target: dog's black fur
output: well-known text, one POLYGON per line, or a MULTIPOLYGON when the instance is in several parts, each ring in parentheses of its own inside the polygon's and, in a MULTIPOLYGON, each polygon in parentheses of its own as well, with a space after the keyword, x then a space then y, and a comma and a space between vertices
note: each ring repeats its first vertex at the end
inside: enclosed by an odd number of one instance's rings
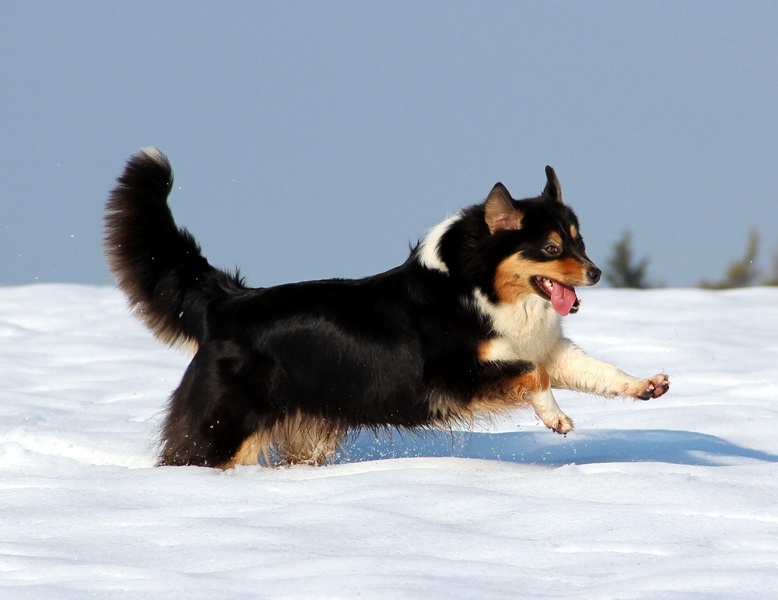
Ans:
POLYGON ((107 203, 106 246, 110 266, 135 312, 163 342, 192 345, 197 351, 171 399, 162 430, 160 464, 229 467, 239 463, 320 463, 328 459, 345 433, 360 428, 445 426, 524 403, 532 405, 549 428, 566 433, 573 424, 555 405, 549 389, 552 384, 609 395, 656 396, 667 390, 667 379, 605 379, 570 385, 564 375, 574 367, 547 358, 563 346, 558 314, 578 311, 578 301, 571 286, 595 284, 601 273, 586 256, 575 215, 561 200, 561 189, 553 169, 547 168, 548 183, 540 197, 515 202, 499 183, 484 203, 469 207, 428 234, 404 264, 385 273, 357 280, 336 279, 249 289, 239 276, 211 267, 191 234, 177 227, 166 201, 173 182, 171 166, 163 153, 150 147, 132 156, 107 203), (506 327, 505 310, 537 312, 525 325, 519 315, 506 327), (568 291, 567 300, 550 301, 554 288, 568 291))

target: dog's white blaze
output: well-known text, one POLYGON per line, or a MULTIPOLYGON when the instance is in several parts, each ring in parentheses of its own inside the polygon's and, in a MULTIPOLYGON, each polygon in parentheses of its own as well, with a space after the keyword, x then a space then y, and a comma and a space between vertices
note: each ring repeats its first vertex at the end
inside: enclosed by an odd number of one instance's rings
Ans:
POLYGON ((476 289, 473 295, 475 307, 491 320, 494 332, 498 334, 489 347, 489 352, 485 359, 492 361, 504 361, 521 360, 544 363, 554 349, 563 339, 559 316, 548 301, 535 295, 531 295, 514 304, 493 304, 480 289, 476 289))
POLYGON ((462 217, 461 212, 451 216, 428 231, 419 245, 418 260, 421 265, 432 270, 437 270, 447 274, 449 270, 447 266, 440 257, 439 252, 439 248, 440 242, 444 234, 449 230, 452 225, 462 217))

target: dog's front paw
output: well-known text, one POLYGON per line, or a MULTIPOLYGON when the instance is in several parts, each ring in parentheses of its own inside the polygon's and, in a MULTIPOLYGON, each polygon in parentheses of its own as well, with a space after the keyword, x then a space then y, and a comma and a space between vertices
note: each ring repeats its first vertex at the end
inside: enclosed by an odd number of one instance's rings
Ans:
POLYGON ((669 390, 670 384, 668 375, 664 374, 658 374, 642 382, 636 388, 632 396, 637 399, 643 400, 647 400, 660 397, 669 390))
POLYGON ((574 425, 572 419, 564 413, 560 411, 555 417, 546 424, 553 431, 558 434, 565 435, 574 429, 574 425))

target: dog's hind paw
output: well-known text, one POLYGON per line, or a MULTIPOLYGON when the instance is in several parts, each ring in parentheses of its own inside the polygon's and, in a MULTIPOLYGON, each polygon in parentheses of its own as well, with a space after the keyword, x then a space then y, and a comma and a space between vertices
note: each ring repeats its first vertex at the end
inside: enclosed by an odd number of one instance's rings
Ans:
POLYGON ((658 374, 644 381, 633 394, 633 397, 640 400, 648 400, 653 398, 657 398, 665 394, 669 390, 670 384, 668 375, 664 374, 658 374))

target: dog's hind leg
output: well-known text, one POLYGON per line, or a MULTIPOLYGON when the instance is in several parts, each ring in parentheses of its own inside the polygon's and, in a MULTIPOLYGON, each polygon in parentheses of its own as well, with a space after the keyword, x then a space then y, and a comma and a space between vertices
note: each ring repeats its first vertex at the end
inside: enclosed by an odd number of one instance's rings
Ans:
POLYGON ((332 458, 345 432, 338 425, 320 417, 310 416, 299 413, 286 419, 275 427, 273 443, 279 459, 282 464, 297 464, 320 465, 326 462, 332 458))
POLYGON ((307 417, 298 413, 278 420, 274 425, 262 426, 254 433, 245 439, 241 446, 230 460, 219 466, 223 469, 228 469, 238 465, 252 465, 261 463, 270 466, 283 466, 297 464, 318 466, 332 459, 345 432, 338 427, 322 419, 314 417, 307 417))
POLYGON ((273 365, 229 342, 211 342, 202 346, 190 364, 180 385, 172 395, 161 433, 162 450, 159 465, 187 465, 223 467, 251 461, 252 445, 258 447, 254 457, 259 455, 264 438, 258 435, 261 423, 272 422, 273 407, 269 401, 269 380, 272 376, 273 365))

